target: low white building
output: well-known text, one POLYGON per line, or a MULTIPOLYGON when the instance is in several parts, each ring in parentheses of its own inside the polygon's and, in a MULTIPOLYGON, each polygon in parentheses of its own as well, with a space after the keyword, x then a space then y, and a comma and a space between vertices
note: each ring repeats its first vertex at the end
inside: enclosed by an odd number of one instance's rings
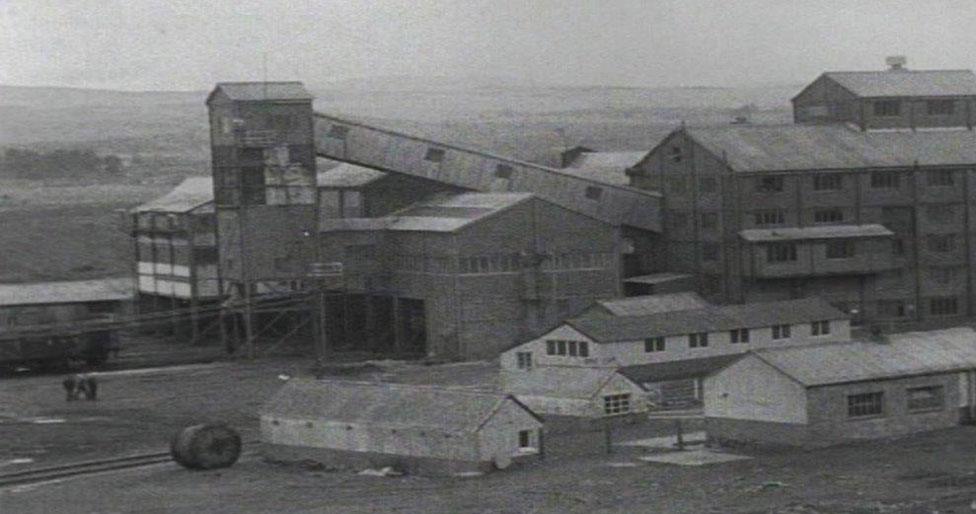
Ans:
POLYGON ((502 373, 526 372, 551 366, 608 367, 636 367, 629 376, 660 396, 655 402, 660 404, 700 401, 701 378, 729 361, 718 357, 739 355, 753 349, 819 342, 845 341, 850 339, 850 317, 820 298, 703 307, 635 316, 589 315, 567 320, 556 328, 540 337, 506 351, 500 358, 502 373), (683 368, 689 370, 684 374, 674 372, 683 368))
POLYGON ((644 389, 612 367, 549 366, 529 370, 501 371, 501 387, 504 392, 515 396, 521 402, 548 420, 553 416, 567 416, 592 419, 614 416, 643 413, 647 411, 647 404, 644 398, 644 389))
POLYGON ((537 459, 542 451, 542 420, 513 396, 440 387, 400 384, 292 379, 260 411, 261 437, 266 458, 279 461, 317 461, 329 466, 360 468, 393 467, 407 472, 434 475, 505 468, 514 462, 537 459))

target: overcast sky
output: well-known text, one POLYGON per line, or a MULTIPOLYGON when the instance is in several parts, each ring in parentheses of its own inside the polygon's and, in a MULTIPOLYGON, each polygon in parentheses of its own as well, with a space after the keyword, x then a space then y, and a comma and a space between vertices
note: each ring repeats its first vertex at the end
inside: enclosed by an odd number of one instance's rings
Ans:
POLYGON ((645 86, 789 84, 809 81, 825 69, 881 69, 885 55, 905 54, 914 68, 976 68, 976 0, 453 0, 305 0, 0 0, 0 83, 134 89, 207 89, 218 80, 261 80, 266 56, 269 79, 298 79, 315 86, 346 79, 376 76, 497 76, 526 83, 547 84, 645 86))

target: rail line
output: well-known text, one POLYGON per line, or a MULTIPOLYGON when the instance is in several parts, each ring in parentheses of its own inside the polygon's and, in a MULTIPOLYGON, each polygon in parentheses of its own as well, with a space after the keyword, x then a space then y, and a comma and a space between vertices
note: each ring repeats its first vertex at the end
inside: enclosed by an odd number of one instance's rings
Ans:
POLYGON ((95 474, 104 472, 136 468, 172 462, 169 452, 148 453, 108 459, 93 460, 64 465, 33 469, 4 474, 0 474, 0 489, 10 487, 40 483, 77 476, 95 474))

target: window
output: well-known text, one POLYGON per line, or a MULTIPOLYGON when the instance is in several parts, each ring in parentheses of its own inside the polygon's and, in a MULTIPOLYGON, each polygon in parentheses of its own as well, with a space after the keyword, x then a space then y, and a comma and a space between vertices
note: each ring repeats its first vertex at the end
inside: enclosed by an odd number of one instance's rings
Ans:
POLYGON ((563 340, 558 340, 557 343, 557 354, 561 356, 563 356, 567 355, 567 341, 563 340))
POLYGON ((930 314, 934 316, 939 316, 954 315, 958 313, 958 301, 956 297, 935 297, 929 299, 930 314))
POLYGON ((844 218, 843 211, 840 209, 818 209, 814 211, 814 222, 827 224, 832 223, 838 223, 843 222, 844 218))
POLYGON ((927 246, 930 251, 938 253, 945 253, 952 252, 955 247, 955 234, 931 234, 927 236, 927 246))
POLYGON ((880 300, 878 303, 878 312, 880 316, 888 318, 900 318, 906 316, 906 309, 904 300, 880 300))
POLYGON ((826 259, 843 259, 855 257, 855 246, 854 241, 848 240, 839 240, 835 241, 828 241, 826 244, 826 259))
POLYGON ((877 416, 883 414, 883 392, 872 392, 870 393, 856 394, 847 396, 848 412, 848 417, 856 417, 877 416))
POLYGON ((557 353, 557 342, 554 340, 548 340, 546 341, 547 351, 547 355, 556 355, 557 353))
POLYGON ((708 333, 701 332, 703 333, 693 333, 688 335, 689 343, 689 348, 702 348, 708 346, 708 333))
POLYGON ((776 209, 778 210, 768 210, 756 211, 753 213, 755 226, 765 226, 783 224, 785 221, 785 215, 783 210, 776 209))
POLYGON ((601 198, 603 190, 602 188, 593 186, 587 186, 585 193, 585 198, 592 200, 598 200, 601 198))
POLYGON ((578 348, 577 341, 567 341, 568 351, 568 355, 574 357, 578 356, 578 348))
POLYGON ((717 191, 717 181, 715 177, 702 177, 700 180, 699 185, 701 192, 709 193, 717 191))
POLYGON ((342 140, 346 139, 349 132, 349 127, 340 125, 333 125, 330 129, 328 133, 328 137, 342 140))
POLYGON ((940 224, 952 223, 954 216, 954 210, 952 205, 928 205, 925 209, 926 217, 929 221, 940 224))
POLYGON ((665 337, 655 337, 651 338, 644 339, 644 351, 648 353, 655 352, 661 352, 666 351, 665 341, 665 337))
POLYGON ((811 335, 815 336, 830 335, 830 321, 816 321, 811 324, 811 335))
POLYGON ((516 352, 517 362, 517 369, 532 369, 532 352, 516 352))
POLYGON ((719 247, 718 243, 710 242, 703 242, 702 245, 702 259, 705 261, 715 261, 719 259, 719 247))
POLYGON ((528 430, 518 431, 519 445, 519 449, 528 448, 532 448, 531 441, 531 431, 528 430))
POLYGON ((928 185, 940 187, 945 186, 953 186, 954 182, 954 177, 953 172, 946 170, 931 170, 926 173, 926 180, 928 185))
POLYGON ((797 247, 795 243, 771 243, 766 246, 767 256, 767 261, 771 263, 792 262, 797 260, 797 247))
POLYGON ((889 172, 873 171, 870 178, 871 187, 877 189, 897 189, 900 185, 900 176, 893 172, 889 172))
POLYGON ((730 331, 730 342, 733 344, 749 343, 750 339, 749 329, 742 328, 744 329, 737 329, 730 331))
POLYGON ((623 394, 617 394, 604 396, 604 409, 606 414, 610 415, 630 412, 630 400, 631 396, 628 392, 623 394))
POLYGON ((873 112, 875 116, 884 117, 893 117, 900 116, 900 101, 896 100, 882 100, 873 102, 873 112))
POLYGON ((589 356, 588 346, 588 342, 584 341, 578 341, 578 355, 585 358, 589 356))
POLYGON ((510 179, 514 170, 511 166, 504 164, 496 164, 495 177, 505 179, 510 179))
POLYGON ((683 153, 680 146, 672 146, 670 153, 671 159, 674 162, 681 162, 683 157, 683 153))
POLYGON ((929 100, 926 102, 927 114, 933 116, 945 116, 954 114, 955 101, 951 100, 929 100))
POLYGON ((944 408, 945 402, 944 388, 940 385, 929 386, 909 388, 906 390, 907 406, 909 412, 913 412, 935 410, 940 410, 944 408))
POLYGON ((701 213, 701 228, 705 230, 709 230, 717 228, 718 222, 718 213, 713 212, 701 213))
POLYGON ((842 175, 838 174, 822 174, 813 176, 813 189, 817 191, 834 190, 838 190, 842 189, 842 175))
POLYGON ((954 282, 956 274, 956 268, 952 267, 941 267, 937 268, 929 268, 929 276, 933 282, 943 285, 948 285, 954 282))
POLYGON ((763 177, 759 177, 756 184, 757 191, 762 192, 779 192, 783 191, 784 183, 783 177, 779 176, 767 176, 763 177))
POLYGON ((771 327, 772 329, 772 339, 777 340, 787 339, 791 337, 791 325, 775 325, 771 327))
POLYGON ((425 155, 424 159, 431 162, 440 163, 444 159, 445 155, 445 150, 437 148, 428 148, 425 155))

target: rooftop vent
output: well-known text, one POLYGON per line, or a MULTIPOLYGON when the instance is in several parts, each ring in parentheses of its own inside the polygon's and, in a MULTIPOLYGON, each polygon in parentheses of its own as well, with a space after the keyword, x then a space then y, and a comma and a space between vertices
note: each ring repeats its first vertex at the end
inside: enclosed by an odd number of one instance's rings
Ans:
POLYGON ((907 62, 907 57, 900 55, 895 56, 890 56, 886 57, 885 61, 887 66, 889 67, 889 71, 899 71, 905 69, 907 62))

